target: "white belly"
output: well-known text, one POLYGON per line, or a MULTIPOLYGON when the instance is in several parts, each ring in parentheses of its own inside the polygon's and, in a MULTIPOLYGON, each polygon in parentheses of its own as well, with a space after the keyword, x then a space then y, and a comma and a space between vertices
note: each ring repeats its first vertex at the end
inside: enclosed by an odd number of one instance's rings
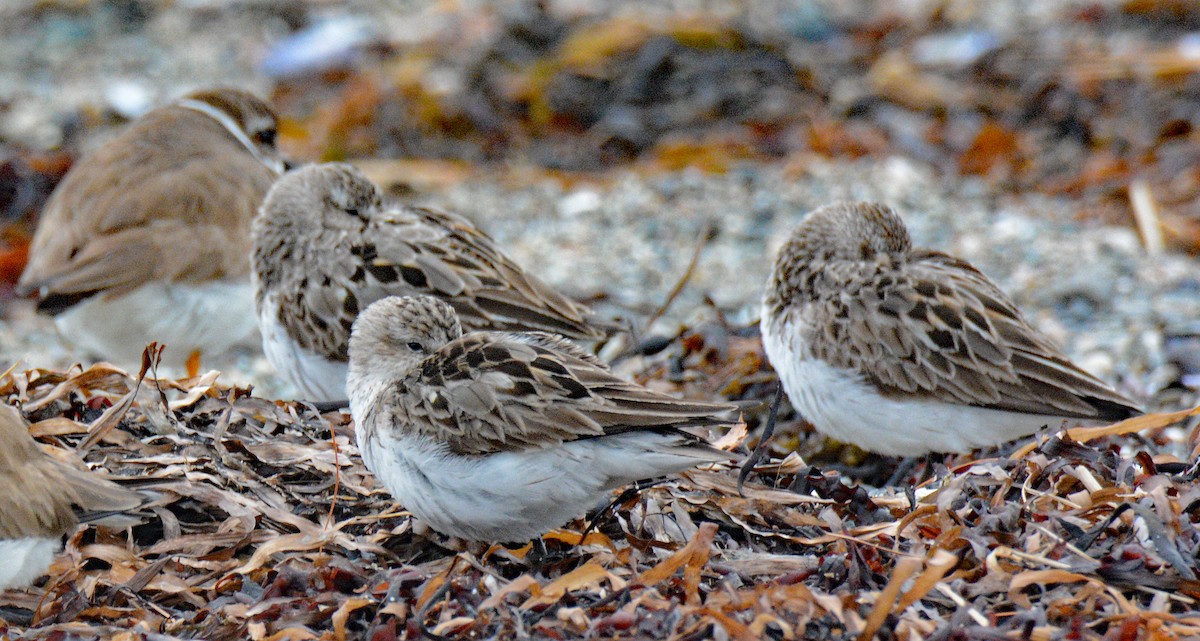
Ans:
POLYGON ((219 354, 239 345, 252 345, 256 324, 252 286, 248 279, 195 285, 150 283, 122 296, 110 297, 100 293, 79 303, 54 318, 58 329, 68 341, 93 355, 136 370, 146 345, 153 340, 165 345, 164 363, 172 367, 181 367, 194 350, 208 356, 219 354))
POLYGON ((306 350, 288 335, 286 330, 278 321, 276 301, 269 296, 264 299, 259 321, 264 354, 280 376, 300 390, 304 400, 317 402, 347 400, 346 381, 348 367, 346 363, 329 359, 306 350))
POLYGON ((1047 425, 1057 427, 1064 420, 1059 417, 1035 415, 933 401, 884 396, 858 373, 833 367, 822 361, 806 357, 798 344, 800 332, 786 324, 776 327, 763 316, 762 331, 764 350, 777 373, 794 408, 820 432, 842 442, 853 444, 865 450, 887 455, 914 456, 932 452, 965 452, 978 448, 996 445, 1031 434, 1047 425))
POLYGON ((0 591, 15 588, 23 587, 31 583, 45 572, 61 548, 61 540, 57 538, 36 538, 0 539, 0 591))
POLYGON ((669 446, 673 441, 662 435, 646 432, 568 442, 559 447, 523 452, 509 452, 469 457, 456 455, 428 439, 396 435, 393 431, 360 444, 364 462, 404 507, 439 532, 469 540, 496 542, 519 542, 534 538, 569 521, 608 498, 609 490, 637 480, 650 478, 684 469, 716 458, 709 454, 688 453, 669 446))

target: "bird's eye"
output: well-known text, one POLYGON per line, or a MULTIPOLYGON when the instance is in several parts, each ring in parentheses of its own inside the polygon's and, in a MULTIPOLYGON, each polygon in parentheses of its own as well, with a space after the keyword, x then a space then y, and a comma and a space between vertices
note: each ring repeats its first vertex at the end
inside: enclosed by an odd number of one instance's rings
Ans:
POLYGON ((258 131, 255 135, 256 139, 262 144, 270 146, 274 146, 277 138, 277 131, 274 129, 265 129, 258 131))
POLYGON ((415 352, 420 352, 424 351, 424 347, 418 342, 413 341, 406 344, 408 348, 415 352))
POLYGON ((359 209, 357 208, 346 208, 344 211, 349 215, 357 217, 359 216, 359 209))

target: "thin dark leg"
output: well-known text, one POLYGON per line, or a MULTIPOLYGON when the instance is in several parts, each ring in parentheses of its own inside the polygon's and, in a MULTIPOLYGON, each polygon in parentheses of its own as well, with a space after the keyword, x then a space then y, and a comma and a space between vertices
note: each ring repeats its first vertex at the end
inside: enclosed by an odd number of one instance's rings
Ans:
POLYGON ((425 620, 429 610, 439 601, 440 601, 449 593, 453 586, 451 574, 458 561, 458 556, 452 562, 444 582, 426 602, 426 603, 419 608, 415 615, 415 622, 420 633, 423 637, 436 641, 451 641, 451 638, 443 635, 436 634, 430 629, 426 627, 425 620))
POLYGON ((921 457, 916 456, 902 457, 892 474, 885 482, 885 487, 897 486, 912 473, 921 457))
POLYGON ((742 496, 742 487, 745 480, 753 469, 766 455, 769 441, 773 434, 777 420, 778 409, 784 392, 782 382, 777 380, 777 389, 770 410, 767 422, 760 437, 760 441, 745 462, 739 472, 737 483, 738 494, 742 496))
MULTIPOLYGON (((823 477, 823 473, 821 469, 811 466, 809 466, 795 473, 793 480, 788 489, 793 492, 803 495, 806 495, 815 490, 819 489, 817 483, 821 482, 823 477)), ((819 490, 820 493, 825 490, 819 490)))
POLYGON ((884 486, 895 486, 900 484, 915 468, 918 462, 924 462, 924 469, 920 476, 916 478, 913 484, 919 484, 928 479, 936 476, 936 466, 945 462, 946 453, 938 452, 929 452, 922 456, 903 457, 895 470, 886 482, 884 486))
POLYGON ((626 489, 597 513, 587 525, 581 535, 581 542, 585 539, 590 532, 620 505, 632 498, 642 491, 663 483, 669 479, 661 478, 662 479, 645 480, 636 482, 626 489))
POLYGON ((310 402, 308 403, 320 413, 324 413, 344 409, 349 407, 349 400, 340 400, 336 401, 310 402))
POLYGON ((559 558, 552 558, 551 553, 544 539, 539 536, 531 541, 531 547, 525 558, 528 567, 536 574, 545 575, 545 571, 553 562, 557 562, 559 558))

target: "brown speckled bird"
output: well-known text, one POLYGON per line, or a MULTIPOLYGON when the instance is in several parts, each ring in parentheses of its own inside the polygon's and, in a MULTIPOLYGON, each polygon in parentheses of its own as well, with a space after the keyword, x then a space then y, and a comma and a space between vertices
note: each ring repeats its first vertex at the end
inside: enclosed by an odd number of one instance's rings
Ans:
POLYGON ((728 426, 733 421, 717 417, 733 410, 732 406, 677 399, 616 377, 599 360, 560 336, 539 332, 476 332, 462 335, 454 308, 432 297, 389 297, 374 303, 358 317, 350 343, 349 391, 358 444, 366 465, 407 509, 438 532, 473 541, 523 541, 557 527, 601 501, 609 491, 626 484, 733 457, 681 429, 691 427, 728 426))
POLYGON ((299 388, 309 401, 344 400, 350 329, 361 308, 390 295, 435 295, 451 303, 468 329, 543 330, 591 340, 603 335, 591 322, 592 310, 567 298, 520 268, 499 249, 493 240, 464 219, 446 212, 388 203, 369 179, 351 165, 335 163, 304 167, 283 177, 271 190, 255 223, 253 262, 260 327, 265 354, 279 372, 299 388))
POLYGON ((1140 413, 1134 403, 1097 378, 1078 368, 1040 332, 1029 324, 1002 290, 967 262, 937 251, 913 248, 902 219, 886 205, 841 202, 813 211, 796 229, 780 251, 763 300, 761 327, 765 350, 795 408, 823 434, 877 453, 910 456, 932 452, 967 451, 1012 440, 1063 422, 1113 422, 1140 413))

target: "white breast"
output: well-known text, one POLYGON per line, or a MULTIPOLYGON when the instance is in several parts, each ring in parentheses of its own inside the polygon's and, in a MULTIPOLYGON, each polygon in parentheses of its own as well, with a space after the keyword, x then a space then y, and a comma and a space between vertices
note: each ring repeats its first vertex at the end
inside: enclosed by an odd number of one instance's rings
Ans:
POLYGON ((347 400, 346 381, 348 367, 346 363, 329 359, 301 347, 288 333, 278 319, 278 308, 274 297, 268 296, 264 298, 259 324, 265 356, 280 375, 300 390, 304 400, 317 402, 347 400))
POLYGON ((443 445, 426 438, 397 434, 395 430, 376 431, 375 437, 360 445, 365 463, 404 507, 441 533, 470 540, 498 542, 523 542, 564 524, 606 500, 611 489, 639 480, 678 471, 712 459, 674 446, 675 439, 651 432, 634 432, 603 438, 572 441, 557 447, 521 452, 507 452, 478 456, 454 455, 443 445))
POLYGON ((26 586, 45 573, 47 569, 61 548, 61 541, 58 537, 52 538, 31 537, 15 539, 0 539, 0 591, 26 586))
POLYGON ((1013 440, 1033 433, 1047 425, 1057 427, 1064 420, 1059 417, 1035 415, 927 400, 884 396, 858 372, 834 367, 823 361, 811 357, 800 343, 800 328, 791 323, 771 319, 764 308, 762 331, 764 349, 795 409, 819 431, 839 441, 856 445, 866 450, 888 455, 915 456, 931 452, 964 452, 1013 440))
POLYGON ((588 462, 565 448, 520 455, 510 453, 475 457, 458 456, 428 439, 380 435, 366 444, 364 460, 374 464, 370 468, 401 505, 439 532, 469 540, 488 541, 523 541, 539 535, 581 514, 604 495, 603 479, 587 470, 588 462))
POLYGON ((122 296, 94 295, 55 317, 57 328, 68 341, 95 356, 113 361, 123 366, 136 368, 147 344, 153 340, 165 345, 164 362, 170 367, 181 367, 194 350, 206 356, 222 353, 237 345, 251 345, 257 325, 251 284, 248 279, 194 284, 148 283, 122 296))

